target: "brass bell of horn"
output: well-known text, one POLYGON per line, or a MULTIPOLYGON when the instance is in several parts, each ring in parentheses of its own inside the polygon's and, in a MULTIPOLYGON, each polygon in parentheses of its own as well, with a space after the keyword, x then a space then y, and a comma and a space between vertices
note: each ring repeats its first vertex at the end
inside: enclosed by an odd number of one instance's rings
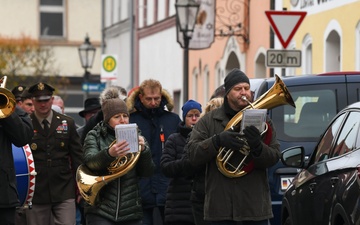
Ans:
POLYGON ((16 101, 15 97, 12 92, 5 88, 6 83, 7 79, 7 76, 5 76, 0 79, 0 119, 6 118, 7 117, 12 114, 15 110, 16 105, 16 101))
MULTIPOLYGON (((108 183, 124 175, 135 166, 140 156, 141 146, 139 145, 138 151, 134 153, 129 153, 125 156, 116 158, 108 167, 108 174, 100 175, 96 175, 90 171, 86 165, 80 165, 76 172, 76 182, 81 195, 87 203, 93 206, 96 204, 97 197, 101 189, 108 183)), ((110 144, 109 148, 116 143, 116 139, 110 144)))

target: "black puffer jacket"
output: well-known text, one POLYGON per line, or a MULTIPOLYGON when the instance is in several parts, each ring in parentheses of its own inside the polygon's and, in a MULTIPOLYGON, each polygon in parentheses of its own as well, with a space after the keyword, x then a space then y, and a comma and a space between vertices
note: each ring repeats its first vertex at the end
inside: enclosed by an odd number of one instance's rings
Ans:
MULTIPOLYGON (((155 166, 151 157, 151 152, 147 143, 146 143, 145 148, 140 154, 140 156, 136 166, 123 176, 110 182, 100 190, 96 206, 85 205, 85 213, 97 214, 112 221, 116 221, 116 222, 142 219, 142 207, 139 186, 139 177, 147 177, 153 174, 155 166)), ((101 122, 90 131, 86 137, 84 144, 84 162, 90 170, 100 175, 107 174, 107 167, 116 159, 108 154, 109 145, 115 140, 115 134, 114 130, 102 122, 101 122)))
MULTIPOLYGON (((16 147, 21 147, 31 142, 31 138, 33 137, 33 127, 30 118, 27 113, 22 110, 17 106, 15 110, 10 116, 0 119, 0 183, 0 208, 9 208, 13 207, 20 206, 17 189, 16 182, 16 173, 14 164, 14 160, 12 148, 12 142, 16 147)), ((19 154, 25 154, 20 152, 19 154)))
POLYGON ((190 165, 190 161, 183 159, 184 153, 184 149, 188 135, 191 131, 191 129, 186 127, 185 126, 183 121, 178 128, 178 132, 170 135, 166 142, 161 159, 161 169, 166 176, 171 178, 166 197, 165 212, 165 222, 170 224, 174 222, 181 223, 179 222, 194 223, 190 198, 191 192, 191 179, 187 176, 191 171, 192 166, 190 165))

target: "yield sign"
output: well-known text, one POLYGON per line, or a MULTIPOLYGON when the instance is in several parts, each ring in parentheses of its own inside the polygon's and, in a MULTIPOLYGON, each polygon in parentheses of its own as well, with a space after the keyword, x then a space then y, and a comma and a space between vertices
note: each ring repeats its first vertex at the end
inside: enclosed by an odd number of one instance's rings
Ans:
POLYGON ((289 43, 293 37, 307 13, 308 12, 296 11, 265 11, 267 17, 270 23, 273 30, 279 39, 284 49, 285 48, 286 49, 289 43))

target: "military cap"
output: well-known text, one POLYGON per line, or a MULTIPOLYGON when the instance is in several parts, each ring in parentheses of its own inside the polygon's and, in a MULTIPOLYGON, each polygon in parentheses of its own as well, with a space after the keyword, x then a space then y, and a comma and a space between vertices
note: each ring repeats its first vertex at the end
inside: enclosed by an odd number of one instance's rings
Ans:
POLYGON ((53 92, 55 89, 51 86, 45 83, 41 82, 36 84, 35 84, 29 88, 28 92, 32 95, 31 96, 37 100, 46 100, 50 99, 53 94, 53 92))
POLYGON ((20 101, 21 99, 22 94, 24 91, 26 87, 22 85, 17 85, 19 86, 14 87, 11 92, 13 92, 11 93, 15 96, 15 100, 17 101, 20 101))
POLYGON ((30 99, 32 98, 32 96, 29 92, 29 88, 27 88, 22 92, 21 96, 21 100, 30 99))

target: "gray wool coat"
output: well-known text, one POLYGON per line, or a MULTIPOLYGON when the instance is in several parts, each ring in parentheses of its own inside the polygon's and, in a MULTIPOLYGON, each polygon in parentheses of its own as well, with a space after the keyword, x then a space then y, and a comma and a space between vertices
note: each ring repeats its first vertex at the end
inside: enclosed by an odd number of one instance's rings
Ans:
POLYGON ((267 122, 270 130, 267 139, 268 145, 263 142, 262 147, 263 149, 259 157, 253 158, 254 165, 254 169, 244 176, 237 178, 229 178, 223 175, 217 168, 216 159, 219 150, 215 145, 212 139, 213 135, 223 132, 229 120, 225 113, 224 105, 217 109, 213 110, 202 117, 198 122, 193 129, 188 145, 190 161, 192 165, 197 166, 206 164, 205 187, 205 198, 204 211, 205 220, 215 221, 226 220, 241 221, 248 220, 252 220, 256 221, 268 219, 273 217, 271 205, 270 187, 268 182, 267 169, 277 163, 280 157, 280 146, 276 138, 276 131, 269 117, 267 122))

